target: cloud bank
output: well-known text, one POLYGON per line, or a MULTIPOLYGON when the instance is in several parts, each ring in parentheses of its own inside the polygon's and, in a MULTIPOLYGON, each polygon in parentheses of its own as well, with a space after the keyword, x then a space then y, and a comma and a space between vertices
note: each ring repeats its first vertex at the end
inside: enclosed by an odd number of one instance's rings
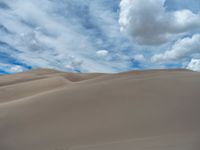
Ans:
POLYGON ((189 62, 189 68, 192 69, 197 70, 197 60, 200 59, 200 5, 199 1, 195 1, 183 0, 185 1, 177 0, 121 0, 120 5, 120 12, 119 21, 121 32, 128 36, 133 43, 139 45, 138 47, 144 47, 141 49, 149 49, 149 54, 147 59, 151 61, 144 61, 150 64, 150 66, 160 68, 179 67, 183 67, 189 62))
POLYGON ((187 37, 179 40, 175 42, 175 43, 170 50, 168 50, 162 54, 157 54, 152 57, 152 61, 155 62, 159 62, 174 61, 182 59, 184 59, 196 57, 200 57, 200 34, 196 34, 191 37, 187 37))
POLYGON ((130 36, 134 42, 136 42, 142 45, 159 45, 169 41, 173 38, 177 37, 179 34, 183 34, 200 28, 200 13, 196 14, 191 11, 187 9, 180 10, 174 11, 167 11, 165 7, 165 0, 122 0, 120 4, 120 15, 119 22, 121 26, 121 31, 130 36))

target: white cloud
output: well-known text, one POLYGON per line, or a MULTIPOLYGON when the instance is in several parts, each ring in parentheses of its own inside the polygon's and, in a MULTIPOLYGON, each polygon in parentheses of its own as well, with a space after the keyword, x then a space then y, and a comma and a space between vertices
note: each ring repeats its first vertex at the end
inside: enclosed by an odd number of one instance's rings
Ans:
POLYGON ((68 58, 70 59, 69 64, 65 65, 65 68, 71 71, 76 70, 80 70, 84 62, 81 60, 79 60, 73 57, 68 58))
POLYGON ((192 59, 190 63, 188 64, 186 68, 194 71, 200 71, 200 59, 192 59))
POLYGON ((152 62, 159 62, 157 63, 163 62, 176 61, 182 59, 196 57, 200 54, 200 34, 196 34, 191 37, 192 38, 188 37, 184 38, 177 41, 175 43, 170 50, 168 50, 162 54, 156 54, 151 58, 152 62))
POLYGON ((120 15, 119 22, 121 27, 121 31, 130 36, 133 40, 133 41, 138 43, 142 45, 159 45, 169 41, 176 37, 179 34, 183 33, 187 33, 196 29, 200 29, 200 14, 195 14, 189 10, 185 10, 169 11, 166 10, 164 5, 166 0, 121 0, 120 7, 120 15))
MULTIPOLYGON (((12 33, 10 34, 5 33, 5 36, 0 36, 0 41, 4 42, 19 51, 5 51, 19 62, 28 66, 35 68, 51 68, 68 71, 74 71, 78 70, 86 72, 113 72, 127 70, 128 66, 127 67, 128 60, 120 61, 122 60, 113 60, 111 55, 117 53, 118 49, 132 48, 132 46, 126 38, 122 36, 119 29, 117 8, 119 2, 110 0, 75 0, 71 1, 65 0, 30 0, 26 1, 22 0, 0 0, 11 8, 7 10, 0 10, 0 25, 7 28, 12 33), (101 50, 102 49, 110 49, 109 57, 103 60, 102 57, 97 57, 96 51, 101 50)), ((121 53, 122 57, 128 55, 127 53, 121 53)))
POLYGON ((1 63, 0 64, 0 68, 6 72, 10 73, 14 73, 23 72, 25 69, 22 67, 18 65, 7 64, 1 63))
MULTIPOLYGON (((8 29, 13 34, 8 34, 4 36, 0 36, 0 40, 7 43, 21 52, 14 52, 8 53, 18 61, 33 67, 34 68, 38 67, 60 69, 60 70, 71 71, 78 70, 87 72, 98 71, 110 71, 108 72, 127 69, 123 64, 123 68, 115 67, 116 62, 109 61, 107 65, 102 64, 101 59, 97 59, 95 52, 99 49, 114 47, 120 48, 129 44, 119 44, 124 41, 119 30, 118 18, 118 14, 111 9, 113 4, 105 5, 105 0, 100 1, 80 0, 67 1, 65 0, 60 1, 52 0, 37 0, 39 1, 31 0, 27 1, 21 0, 1 0, 11 8, 7 10, 0 10, 0 24, 8 29)), ((104 54, 99 55, 105 55, 105 51, 104 54)))
POLYGON ((16 66, 9 67, 11 68, 8 70, 10 73, 23 72, 25 70, 20 66, 16 65, 16 66))
POLYGON ((99 57, 104 57, 108 56, 109 52, 106 50, 100 50, 96 52, 96 55, 99 57))
POLYGON ((134 60, 141 62, 144 62, 146 60, 143 54, 138 54, 134 56, 134 60))
MULTIPOLYGON (((150 62, 150 58, 157 51, 161 53, 163 49, 170 51, 170 48, 164 48, 153 51, 154 47, 141 47, 130 42, 125 35, 121 34, 120 29, 121 24, 121 30, 132 37, 135 41, 141 44, 159 44, 164 43, 170 39, 174 41, 178 38, 194 34, 197 31, 189 32, 193 29, 197 29, 199 25, 199 14, 195 14, 188 10, 181 10, 168 12, 164 6, 164 0, 121 0, 120 25, 118 21, 119 17, 118 10, 119 1, 107 0, 56 0, 30 0, 26 1, 22 0, 0 0, 7 5, 9 9, 0 9, 0 32, 2 36, 0 36, 0 42, 8 44, 7 48, 0 45, 0 52, 4 56, 12 58, 0 59, 0 63, 9 63, 16 62, 25 66, 36 68, 50 68, 68 71, 95 72, 115 72, 133 69, 135 64, 136 68, 158 66, 161 64, 154 64, 150 62)), ((197 54, 192 52, 192 55, 188 54, 189 58, 186 62, 192 58, 200 58, 197 54)), ((171 45, 167 42, 166 47, 171 45)))

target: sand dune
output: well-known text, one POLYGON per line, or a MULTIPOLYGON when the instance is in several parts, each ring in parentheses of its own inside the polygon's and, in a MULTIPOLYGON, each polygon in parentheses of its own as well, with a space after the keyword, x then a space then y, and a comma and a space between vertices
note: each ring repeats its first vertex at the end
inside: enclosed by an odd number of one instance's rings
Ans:
POLYGON ((67 73, 46 69, 40 69, 13 75, 0 76, 0 150, 101 150, 200 150, 200 73, 193 72, 185 70, 161 70, 135 71, 116 74, 93 74, 67 73))

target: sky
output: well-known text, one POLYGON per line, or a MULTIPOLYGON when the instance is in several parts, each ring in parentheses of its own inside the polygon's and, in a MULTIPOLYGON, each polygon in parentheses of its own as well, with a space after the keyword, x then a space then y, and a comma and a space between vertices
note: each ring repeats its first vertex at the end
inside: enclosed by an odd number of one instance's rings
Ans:
POLYGON ((200 71, 200 0, 0 0, 0 74, 11 74, 37 68, 47 68, 73 72, 119 72, 132 70, 155 69, 184 68, 190 69, 196 71, 200 71))

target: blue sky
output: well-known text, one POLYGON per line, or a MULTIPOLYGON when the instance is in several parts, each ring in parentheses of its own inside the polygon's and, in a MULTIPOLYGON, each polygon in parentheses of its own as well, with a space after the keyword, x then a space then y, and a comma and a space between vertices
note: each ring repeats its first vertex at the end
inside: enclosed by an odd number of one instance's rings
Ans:
POLYGON ((0 0, 0 74, 22 72, 34 68, 49 68, 67 71, 84 72, 117 72, 140 69, 171 68, 186 68, 198 71, 200 70, 200 0, 0 0))

